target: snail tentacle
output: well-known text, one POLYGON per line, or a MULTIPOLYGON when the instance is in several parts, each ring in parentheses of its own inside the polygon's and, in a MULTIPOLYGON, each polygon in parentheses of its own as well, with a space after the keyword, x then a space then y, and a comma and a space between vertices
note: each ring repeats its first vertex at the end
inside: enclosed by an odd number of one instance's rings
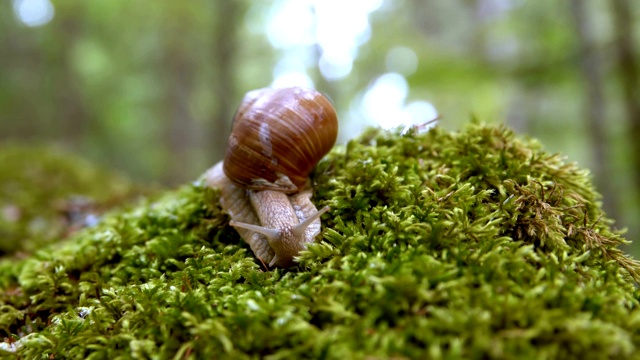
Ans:
POLYGON ((303 237, 304 236, 307 229, 315 220, 320 218, 320 216, 330 210, 329 206, 325 206, 314 214, 303 221, 294 228, 293 231, 294 234, 299 237, 303 237))
POLYGON ((270 240, 274 240, 280 238, 282 233, 280 230, 274 229, 269 228, 252 224, 244 223, 231 220, 228 224, 233 227, 247 229, 264 235, 270 240))

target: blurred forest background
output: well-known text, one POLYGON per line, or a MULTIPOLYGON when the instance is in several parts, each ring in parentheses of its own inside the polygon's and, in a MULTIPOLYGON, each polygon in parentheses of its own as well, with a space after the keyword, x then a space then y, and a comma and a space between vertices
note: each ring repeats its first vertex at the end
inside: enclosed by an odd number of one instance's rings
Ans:
POLYGON ((393 0, 152 1, 102 0, 82 1, 14 0, 0 1, 0 143, 53 144, 138 180, 171 186, 195 180, 204 170, 222 158, 231 119, 245 91, 267 86, 310 85, 329 95, 337 107, 341 123, 341 143, 357 135, 366 126, 394 127, 404 124, 420 124, 439 116, 439 125, 450 130, 459 129, 473 117, 488 123, 504 123, 519 132, 539 139, 548 151, 561 153, 592 171, 606 210, 618 228, 628 228, 627 239, 638 241, 632 252, 640 256, 640 33, 640 3, 633 0, 456 0, 393 0))

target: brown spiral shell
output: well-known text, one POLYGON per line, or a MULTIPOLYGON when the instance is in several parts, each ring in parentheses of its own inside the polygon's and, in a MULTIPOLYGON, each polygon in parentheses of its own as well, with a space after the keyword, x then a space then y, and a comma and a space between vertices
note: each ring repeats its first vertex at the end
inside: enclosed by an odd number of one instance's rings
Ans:
POLYGON ((267 88, 252 91, 246 94, 234 118, 224 160, 224 172, 233 181, 253 190, 275 190, 287 193, 293 193, 304 187, 310 173, 317 163, 334 145, 337 135, 338 122, 335 110, 327 98, 315 90, 299 87, 276 89, 267 88))

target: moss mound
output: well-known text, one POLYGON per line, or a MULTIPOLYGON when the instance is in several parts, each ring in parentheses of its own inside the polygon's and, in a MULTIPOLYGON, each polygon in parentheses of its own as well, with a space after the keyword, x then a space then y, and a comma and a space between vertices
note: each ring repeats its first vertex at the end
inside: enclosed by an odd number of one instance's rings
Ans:
POLYGON ((31 147, 13 144, 2 144, 0 148, 0 256, 18 253, 22 256, 49 243, 59 240, 79 228, 95 221, 97 216, 105 210, 127 201, 146 191, 122 176, 100 168, 84 160, 53 147, 43 146, 31 147))
POLYGON ((640 297, 633 284, 640 278, 640 267, 615 248, 625 240, 609 228, 585 171, 541 151, 535 142, 519 139, 506 129, 474 125, 457 134, 435 129, 423 134, 372 131, 334 151, 315 169, 316 203, 333 207, 323 218, 323 239, 301 255, 298 267, 265 272, 219 210, 216 192, 191 184, 127 212, 114 213, 97 226, 83 230, 62 246, 38 253, 28 260, 0 262, 0 336, 5 336, 4 355, 19 358, 135 359, 160 358, 405 358, 632 358, 640 346, 640 297))

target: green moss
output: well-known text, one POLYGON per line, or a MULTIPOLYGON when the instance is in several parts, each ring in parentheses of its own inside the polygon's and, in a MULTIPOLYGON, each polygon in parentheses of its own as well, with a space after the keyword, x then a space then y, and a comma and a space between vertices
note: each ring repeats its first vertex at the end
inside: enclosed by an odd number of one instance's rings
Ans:
POLYGON ((48 243, 59 240, 83 225, 87 215, 98 215, 106 210, 129 200, 142 192, 140 188, 124 177, 97 167, 93 164, 52 147, 3 144, 0 148, 0 257, 18 253, 22 257, 48 243))
POLYGON ((316 204, 332 206, 323 219, 323 239, 301 255, 298 267, 265 272, 217 207, 217 192, 191 184, 131 210, 110 215, 96 227, 85 229, 61 246, 38 253, 26 260, 0 263, 0 334, 8 339, 4 346, 16 350, 5 355, 26 358, 74 358, 78 359, 151 358, 389 358, 632 358, 640 345, 640 297, 633 283, 640 278, 640 266, 615 249, 624 240, 610 229, 586 172, 540 150, 535 142, 519 139, 506 129, 474 125, 457 134, 435 129, 425 134, 401 134, 371 130, 345 147, 336 148, 315 170, 316 204))

